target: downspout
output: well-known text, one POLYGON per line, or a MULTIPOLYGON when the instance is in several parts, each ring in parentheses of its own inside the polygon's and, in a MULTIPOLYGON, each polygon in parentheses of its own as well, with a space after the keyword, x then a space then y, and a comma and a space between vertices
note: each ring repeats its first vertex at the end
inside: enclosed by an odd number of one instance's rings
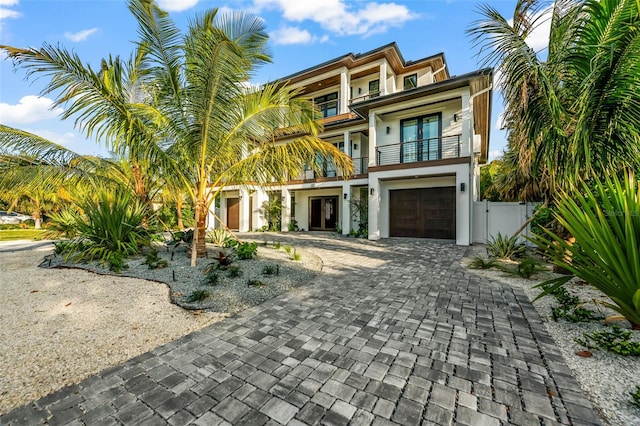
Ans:
MULTIPOLYGON (((473 104, 476 97, 492 90, 492 82, 487 88, 483 89, 469 97, 469 133, 471 137, 470 156, 469 181, 470 183, 474 183, 475 188, 475 183, 473 179, 474 169, 474 154, 473 149, 474 139, 474 130, 473 104)), ((472 219, 469 223, 469 241, 471 246, 473 243, 473 198, 472 194, 469 198, 469 208, 470 216, 472 219)), ((487 222, 488 220, 488 212, 487 214, 487 222)), ((473 191, 475 189, 469 188, 473 191)))
POLYGON ((442 67, 432 73, 433 79, 434 84, 436 81, 436 80, 435 76, 440 72, 446 69, 446 65, 445 63, 442 67))

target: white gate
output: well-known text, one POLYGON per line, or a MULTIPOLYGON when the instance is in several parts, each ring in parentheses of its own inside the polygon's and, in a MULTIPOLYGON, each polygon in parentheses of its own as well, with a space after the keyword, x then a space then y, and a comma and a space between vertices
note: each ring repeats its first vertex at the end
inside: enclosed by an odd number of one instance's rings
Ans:
MULTIPOLYGON (((485 200, 474 203, 473 210, 473 243, 483 243, 499 234, 511 236, 526 222, 533 213, 538 203, 498 202, 491 202, 485 200)), ((528 236, 530 233, 530 226, 528 225, 519 236, 528 236)))

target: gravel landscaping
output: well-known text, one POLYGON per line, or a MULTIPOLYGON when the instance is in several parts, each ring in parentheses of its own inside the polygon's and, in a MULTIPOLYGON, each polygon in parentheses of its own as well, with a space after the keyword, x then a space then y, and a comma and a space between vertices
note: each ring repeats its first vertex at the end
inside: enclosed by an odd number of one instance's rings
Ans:
MULTIPOLYGON (((53 247, 50 242, 22 242, 0 243, 0 413, 4 413, 99 372, 227 317, 231 314, 251 306, 313 279, 322 267, 317 256, 302 252, 300 261, 289 260, 290 255, 281 250, 260 246, 255 260, 235 261, 243 272, 239 278, 228 278, 222 270, 220 283, 216 286, 204 285, 202 270, 214 259, 200 259, 198 268, 192 269, 184 249, 178 249, 171 262, 171 253, 159 251, 160 257, 168 259, 169 265, 165 269, 150 270, 141 258, 128 260, 129 268, 119 275, 97 265, 69 265, 62 267, 62 258, 52 256, 51 268, 37 266, 52 253, 53 247), (186 303, 186 295, 197 289, 207 289, 212 295, 200 303, 186 303), (279 275, 269 276, 263 274, 264 265, 280 265, 279 275), (261 280, 267 286, 247 287, 247 279, 261 280), (173 282, 173 270, 177 278, 173 282)), ((217 256, 217 249, 211 248, 209 256, 217 256)))
MULTIPOLYGON (((586 349, 575 342, 575 338, 582 338, 583 334, 607 329, 602 319, 583 323, 572 323, 562 319, 554 320, 551 309, 558 304, 553 296, 547 296, 533 303, 545 323, 547 330, 561 350, 565 359, 584 391, 600 414, 604 422, 613 425, 640 425, 640 409, 630 403, 630 392, 634 390, 636 385, 640 385, 640 356, 623 356, 602 350, 591 350, 593 356, 587 357, 578 356, 576 352, 586 349)), ((532 286, 551 277, 551 272, 544 272, 528 280, 493 269, 485 270, 469 269, 472 273, 522 289, 531 301, 542 291, 532 286)), ((605 296, 593 287, 572 281, 567 287, 568 291, 587 303, 584 307, 599 313, 603 318, 616 313, 591 301, 606 300, 605 296)), ((485 247, 480 245, 472 247, 467 258, 462 259, 462 266, 467 267, 472 258, 478 256, 486 257, 485 247)), ((623 328, 629 328, 629 323, 625 321, 617 322, 623 328)), ((634 332, 634 341, 640 341, 640 332, 634 332)))

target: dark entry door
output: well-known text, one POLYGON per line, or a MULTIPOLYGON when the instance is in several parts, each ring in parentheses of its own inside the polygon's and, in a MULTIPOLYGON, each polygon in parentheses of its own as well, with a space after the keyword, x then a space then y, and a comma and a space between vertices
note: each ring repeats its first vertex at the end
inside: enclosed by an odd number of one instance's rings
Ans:
POLYGON ((442 239, 456 239, 456 231, 455 187, 437 187, 435 188, 427 188, 396 190, 390 191, 390 206, 389 210, 390 220, 390 237, 412 237, 442 239))
POLYGON ((227 198, 227 227, 232 230, 239 230, 239 198, 227 198))
POLYGON ((321 230, 326 231, 331 230, 335 230, 337 225, 338 209, 338 196, 331 196, 329 197, 314 197, 310 198, 310 210, 309 208, 310 216, 310 230, 321 230))

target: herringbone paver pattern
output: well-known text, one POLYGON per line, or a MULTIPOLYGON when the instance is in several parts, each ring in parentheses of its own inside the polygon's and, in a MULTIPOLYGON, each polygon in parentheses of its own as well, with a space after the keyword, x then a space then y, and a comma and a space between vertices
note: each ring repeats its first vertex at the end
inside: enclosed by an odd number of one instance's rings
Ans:
POLYGON ((599 424, 599 420, 523 292, 470 274, 457 266, 466 249, 434 241, 398 239, 372 243, 312 234, 250 236, 281 241, 315 252, 326 262, 324 272, 312 283, 157 349, 0 417, 0 424, 67 424, 82 425, 138 424, 205 425, 303 425, 436 424, 487 425, 518 424, 522 425, 599 424))

